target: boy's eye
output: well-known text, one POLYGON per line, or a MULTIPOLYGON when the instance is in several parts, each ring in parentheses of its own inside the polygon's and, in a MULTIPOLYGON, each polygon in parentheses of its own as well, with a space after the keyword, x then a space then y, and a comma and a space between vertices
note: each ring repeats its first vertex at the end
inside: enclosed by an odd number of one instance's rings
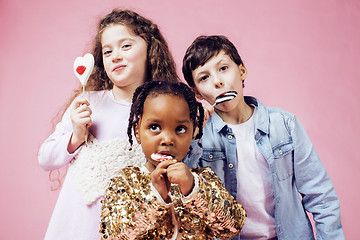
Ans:
POLYGON ((205 75, 201 77, 200 77, 199 81, 205 81, 205 80, 209 78, 207 77, 209 76, 205 75))
POLYGON ((229 67, 225 66, 222 66, 220 69, 220 71, 224 71, 229 67))
POLYGON ((187 129, 185 126, 179 126, 176 128, 176 132, 181 133, 185 133, 187 129))
POLYGON ((151 124, 149 127, 150 131, 151 131, 155 132, 160 131, 160 126, 157 124, 151 124))

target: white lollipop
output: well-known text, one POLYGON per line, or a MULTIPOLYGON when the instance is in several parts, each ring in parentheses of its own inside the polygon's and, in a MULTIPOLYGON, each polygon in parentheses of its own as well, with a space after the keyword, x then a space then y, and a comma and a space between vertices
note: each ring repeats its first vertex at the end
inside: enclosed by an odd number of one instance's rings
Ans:
POLYGON ((74 72, 77 77, 80 81, 83 87, 83 95, 84 97, 85 90, 85 86, 93 70, 94 66, 94 58, 92 54, 88 53, 83 56, 85 57, 77 57, 74 62, 74 72))
POLYGON ((156 153, 152 153, 154 154, 151 154, 151 158, 154 160, 158 161, 162 161, 169 160, 173 159, 172 156, 166 155, 156 153))
POLYGON ((216 100, 215 103, 211 106, 213 107, 218 104, 228 101, 232 100, 233 99, 237 96, 237 92, 235 91, 230 91, 228 92, 217 97, 216 96, 216 100))
MULTIPOLYGON (((76 76, 80 81, 82 85, 83 89, 83 96, 85 99, 85 86, 93 70, 94 66, 94 57, 92 54, 88 53, 83 56, 85 57, 77 57, 74 62, 74 72, 76 76)), ((85 142, 87 145, 87 136, 88 138, 87 134, 85 138, 85 142)))

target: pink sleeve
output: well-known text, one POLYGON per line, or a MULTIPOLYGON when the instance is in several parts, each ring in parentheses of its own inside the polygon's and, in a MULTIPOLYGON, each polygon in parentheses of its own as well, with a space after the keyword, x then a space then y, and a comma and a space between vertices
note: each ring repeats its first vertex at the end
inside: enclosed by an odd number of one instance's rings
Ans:
POLYGON ((38 160, 40 165, 43 169, 48 171, 58 169, 64 166, 70 162, 76 154, 77 154, 78 150, 71 154, 67 152, 67 147, 71 137, 73 130, 72 123, 70 118, 69 111, 70 106, 66 111, 61 121, 56 126, 55 130, 42 144, 39 150, 38 155, 38 160))

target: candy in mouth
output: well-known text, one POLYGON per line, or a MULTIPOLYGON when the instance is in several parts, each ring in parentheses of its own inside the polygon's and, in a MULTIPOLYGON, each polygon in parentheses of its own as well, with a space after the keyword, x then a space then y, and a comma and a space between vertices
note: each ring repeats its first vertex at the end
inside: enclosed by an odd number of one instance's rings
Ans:
POLYGON ((160 161, 164 161, 173 159, 172 156, 166 155, 156 153, 152 153, 154 154, 151 154, 151 158, 154 160, 160 161))
POLYGON ((233 99, 237 96, 237 92, 235 91, 230 91, 217 97, 215 102, 213 106, 214 106, 221 103, 232 100, 233 99))

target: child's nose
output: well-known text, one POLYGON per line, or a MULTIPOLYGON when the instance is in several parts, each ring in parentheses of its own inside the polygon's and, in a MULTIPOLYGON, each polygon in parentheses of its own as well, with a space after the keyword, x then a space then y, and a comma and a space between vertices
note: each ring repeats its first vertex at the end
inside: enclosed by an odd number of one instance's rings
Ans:
POLYGON ((122 54, 120 50, 114 50, 113 53, 113 61, 115 62, 122 59, 122 54))
POLYGON ((224 84, 221 78, 216 76, 215 75, 214 80, 215 88, 221 88, 224 84))
POLYGON ((173 146, 174 144, 174 138, 173 134, 166 132, 165 131, 162 135, 161 144, 163 146, 173 146))

